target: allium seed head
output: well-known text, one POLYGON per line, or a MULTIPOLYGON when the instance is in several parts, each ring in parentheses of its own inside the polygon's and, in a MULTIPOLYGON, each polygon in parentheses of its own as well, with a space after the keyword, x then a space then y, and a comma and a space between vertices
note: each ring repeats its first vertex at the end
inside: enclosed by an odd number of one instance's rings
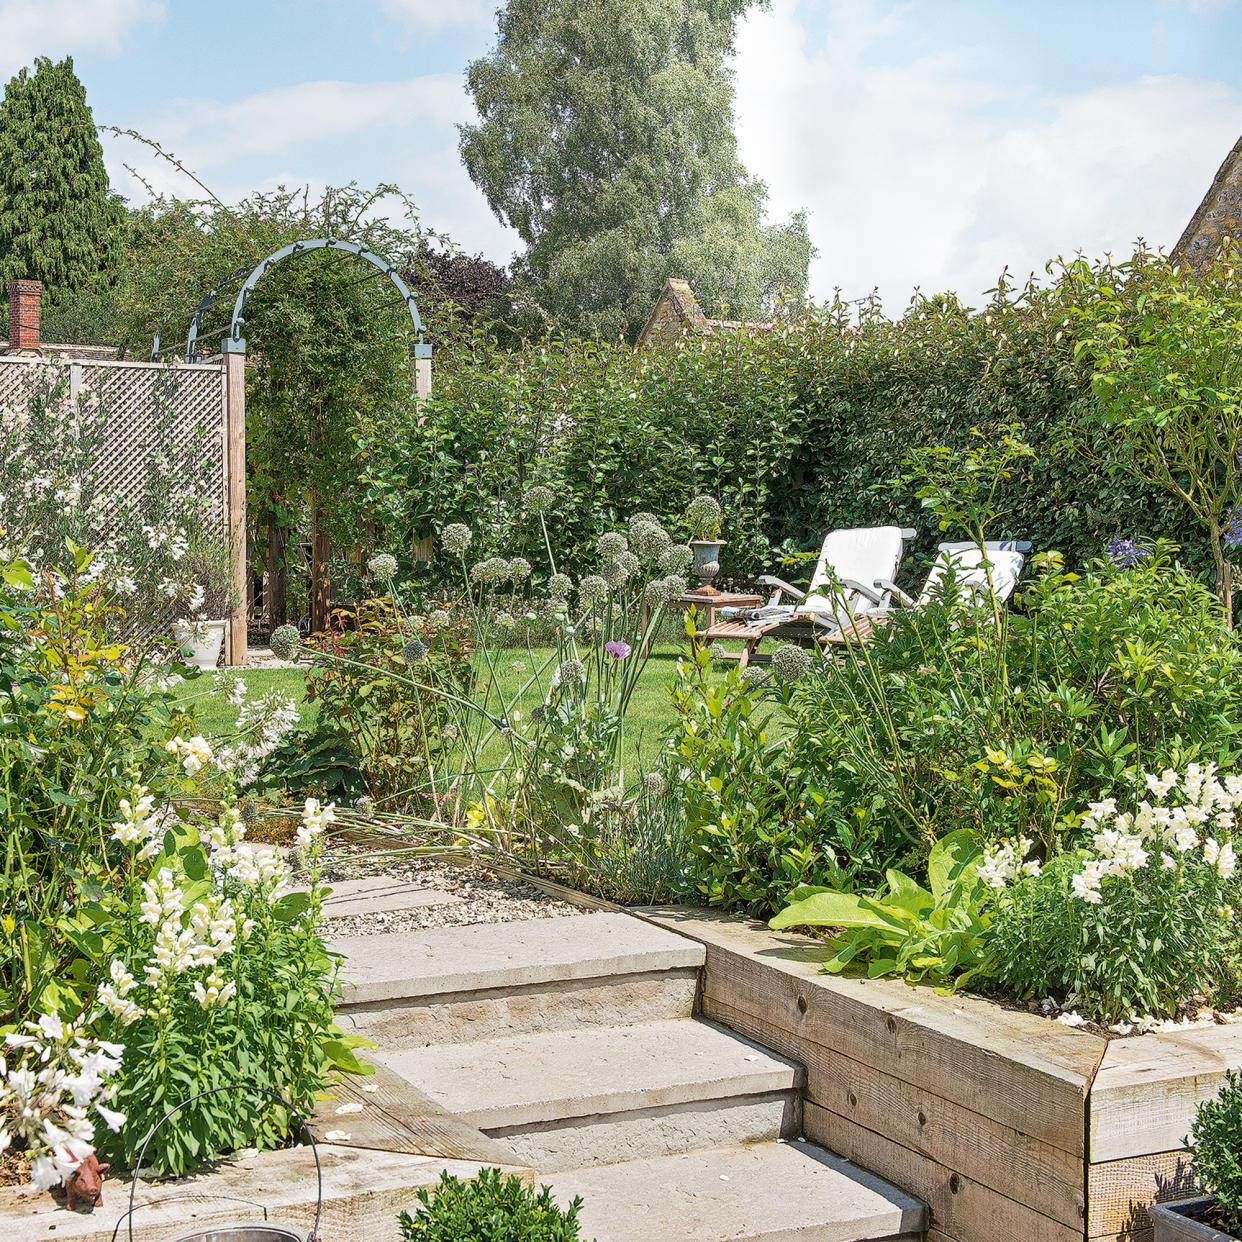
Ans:
POLYGON ((383 580, 391 579, 397 570, 397 562, 395 557, 388 553, 378 553, 370 558, 368 562, 368 570, 375 576, 383 580))
POLYGON ((813 661, 810 652, 793 644, 783 644, 774 651, 771 658, 772 673, 782 682, 795 682, 804 677, 811 667, 813 661))
POLYGON ((614 559, 622 553, 628 551, 628 542, 625 536, 614 530, 601 535, 597 541, 596 550, 601 559, 606 560, 614 559))
POLYGON ((536 485, 529 488, 525 495, 525 504, 528 511, 533 515, 543 514, 550 510, 554 501, 554 494, 548 487, 541 485, 536 485))
POLYGON ((288 661, 296 658, 301 645, 301 638, 298 629, 289 623, 279 627, 272 633, 269 644, 274 656, 279 659, 288 661))
POLYGON ((659 555, 658 568, 663 574, 680 573, 686 571, 693 562, 694 556, 692 549, 686 544, 671 544, 659 555))
POLYGON ((580 580, 578 591, 581 604, 585 607, 590 607, 599 603, 607 598, 609 591, 609 585, 604 578, 598 575, 587 575, 580 580))
POLYGON ((455 554, 461 554, 468 548, 474 538, 468 526, 461 523, 452 523, 444 528, 441 534, 441 542, 446 551, 455 554))

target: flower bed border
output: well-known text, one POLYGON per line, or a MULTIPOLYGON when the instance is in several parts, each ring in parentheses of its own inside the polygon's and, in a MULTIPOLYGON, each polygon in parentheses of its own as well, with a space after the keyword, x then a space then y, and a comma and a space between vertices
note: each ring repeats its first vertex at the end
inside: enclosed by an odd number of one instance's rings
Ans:
POLYGON ((702 1014, 806 1066, 805 1135, 928 1202, 933 1216, 927 1242, 1150 1242, 1148 1204, 1185 1198, 1191 1184, 1181 1143, 1198 1102, 1217 1093, 1227 1068, 1242 1066, 1242 1024, 1106 1041, 1098 1036, 978 997, 937 995, 930 987, 911 988, 899 980, 842 978, 819 974, 820 949, 811 939, 705 910, 658 907, 640 913, 705 945, 707 953, 701 997, 702 1014))

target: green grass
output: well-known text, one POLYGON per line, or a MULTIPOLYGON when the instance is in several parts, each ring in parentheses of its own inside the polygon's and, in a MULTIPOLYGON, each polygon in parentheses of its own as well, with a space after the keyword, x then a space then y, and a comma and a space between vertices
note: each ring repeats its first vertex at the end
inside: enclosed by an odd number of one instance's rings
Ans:
MULTIPOLYGON (((258 669, 218 672, 181 685, 177 696, 195 709, 204 736, 218 736, 233 731, 239 710, 228 703, 226 695, 238 675, 247 686, 247 699, 254 700, 274 690, 294 698, 301 707, 301 724, 312 726, 318 714, 318 704, 305 704, 306 668, 258 669)), ((671 648, 654 652, 643 670, 630 704, 625 723, 627 763, 640 757, 650 762, 674 714, 668 688, 675 679, 678 654, 671 648)), ((494 657, 498 695, 489 692, 489 701, 494 707, 499 696, 509 703, 540 662, 553 654, 552 648, 536 649, 532 656, 524 650, 503 651, 494 657), (512 667, 516 660, 527 666, 524 671, 512 667)), ((542 700, 537 689, 531 688, 518 703, 525 714, 542 700)), ((550 666, 544 676, 544 687, 552 670, 550 666)))

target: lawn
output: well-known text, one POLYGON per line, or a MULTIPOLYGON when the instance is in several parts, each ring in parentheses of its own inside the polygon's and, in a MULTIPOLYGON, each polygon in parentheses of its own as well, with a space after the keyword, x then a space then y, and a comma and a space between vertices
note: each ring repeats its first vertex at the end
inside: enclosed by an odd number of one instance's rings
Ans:
MULTIPOLYGON (((246 685, 248 699, 253 700, 275 690, 294 698, 302 706, 301 723, 313 725, 319 706, 305 703, 306 671, 305 667, 277 669, 222 670, 213 675, 182 684, 177 694, 184 702, 192 702, 200 718, 202 732, 208 737, 229 733, 237 722, 238 710, 227 701, 228 690, 239 675, 246 685)), ((673 714, 668 689, 676 676, 677 652, 671 648, 653 653, 641 675, 626 718, 627 762, 640 753, 649 760, 673 714)), ((530 676, 532 657, 526 650, 502 652, 496 662, 497 686, 507 701, 530 676), (523 665, 524 669, 513 668, 515 660, 523 665)), ((534 687, 521 699, 521 709, 527 712, 541 701, 534 687)), ((535 665, 554 654, 552 650, 535 648, 533 654, 535 665)))

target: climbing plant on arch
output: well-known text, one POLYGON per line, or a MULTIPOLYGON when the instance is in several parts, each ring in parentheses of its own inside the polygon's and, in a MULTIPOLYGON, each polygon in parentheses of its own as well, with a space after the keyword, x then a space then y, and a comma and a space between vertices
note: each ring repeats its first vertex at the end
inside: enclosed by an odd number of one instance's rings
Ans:
MULTIPOLYGON (((193 312, 184 346, 185 360, 194 360, 218 338, 228 397, 228 488, 233 524, 232 565, 241 600, 230 621, 230 648, 235 662, 246 641, 247 529, 266 535, 270 615, 274 624, 284 620, 286 541, 301 502, 309 503, 311 518, 310 621, 315 630, 326 626, 331 600, 327 561, 333 536, 350 540, 368 516, 356 510, 354 483, 362 467, 359 445, 368 441, 359 431, 403 415, 430 390, 431 347, 425 342, 416 300, 394 265, 367 244, 331 237, 295 240, 225 277, 205 295, 193 312), (255 503, 247 524, 247 480, 255 503), (255 346, 248 362, 247 336, 255 346)), ((156 336, 151 356, 168 351, 156 336)))

